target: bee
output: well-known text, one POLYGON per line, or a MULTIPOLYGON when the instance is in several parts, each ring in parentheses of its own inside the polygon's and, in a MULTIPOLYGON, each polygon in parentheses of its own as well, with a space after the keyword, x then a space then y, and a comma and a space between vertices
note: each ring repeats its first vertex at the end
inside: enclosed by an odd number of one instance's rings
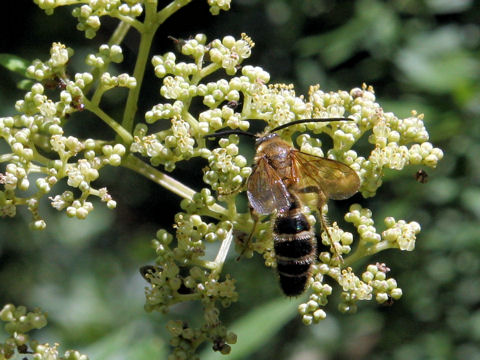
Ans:
POLYGON ((256 137, 256 152, 253 170, 246 183, 248 200, 252 216, 255 222, 249 241, 255 232, 260 216, 271 215, 273 219, 273 234, 274 248, 281 288, 287 296, 298 296, 304 291, 311 271, 311 266, 315 261, 317 255, 316 236, 304 213, 304 206, 317 211, 322 229, 326 232, 332 251, 337 258, 341 258, 331 238, 322 209, 329 199, 347 199, 359 191, 360 179, 354 170, 341 162, 301 152, 282 139, 276 132, 292 125, 310 122, 350 121, 345 118, 334 118, 330 119, 307 119, 297 120, 277 127, 267 134, 259 135, 234 130, 213 134, 214 137, 234 133, 256 137))
POLYGON ((421 169, 415 173, 415 178, 417 182, 424 184, 428 182, 428 174, 425 170, 421 169))

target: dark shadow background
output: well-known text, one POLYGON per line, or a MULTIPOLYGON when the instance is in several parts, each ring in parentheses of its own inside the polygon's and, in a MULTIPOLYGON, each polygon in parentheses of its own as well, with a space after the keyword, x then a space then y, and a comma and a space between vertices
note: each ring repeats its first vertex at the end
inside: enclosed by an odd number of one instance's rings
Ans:
MULTIPOLYGON (((175 50, 167 35, 185 39, 202 31, 211 39, 245 32, 256 42, 253 55, 246 63, 262 67, 271 74, 272 82, 294 83, 299 93, 306 93, 310 84, 320 83, 323 90, 351 89, 366 83, 374 86, 378 101, 385 110, 406 118, 412 109, 425 114, 425 123, 431 135, 431 142, 444 150, 445 156, 436 170, 426 169, 430 176, 427 184, 418 184, 414 178, 417 167, 409 167, 401 172, 389 172, 375 199, 353 198, 373 210, 377 229, 382 230, 385 215, 421 223, 422 229, 415 252, 386 251, 370 259, 368 263, 386 262, 405 295, 390 308, 371 303, 360 303, 358 315, 338 314, 333 295, 326 320, 318 325, 305 328, 297 315, 270 334, 259 347, 247 347, 242 358, 303 360, 334 359, 480 359, 480 166, 479 155, 480 71, 480 3, 472 1, 412 0, 381 1, 375 0, 342 1, 312 0, 233 0, 232 10, 215 17, 210 16, 206 1, 196 0, 167 21, 157 34, 153 55, 175 50)), ((142 178, 123 169, 111 168, 103 172, 96 187, 107 186, 118 204, 115 211, 107 210, 103 204, 95 203, 96 210, 85 221, 73 220, 51 209, 45 198, 41 210, 47 219, 47 230, 33 233, 26 227, 31 217, 23 208, 14 219, 0 220, 0 304, 11 302, 49 311, 49 326, 36 334, 41 341, 62 343, 63 349, 74 348, 86 353, 93 359, 165 359, 169 341, 165 334, 165 318, 183 318, 195 325, 198 304, 182 304, 166 316, 144 313, 143 281, 137 269, 155 258, 149 242, 159 228, 171 229, 174 214, 179 210, 179 198, 142 178)), ((58 9, 53 16, 47 16, 30 1, 16 1, 5 13, 11 22, 1 22, 0 53, 12 53, 28 59, 47 59, 52 41, 62 42, 76 50, 71 72, 85 71, 84 57, 106 41, 116 25, 115 21, 104 20, 101 30, 92 42, 76 30, 70 7, 58 9)), ((236 278, 241 301, 225 311, 223 318, 229 325, 281 295, 274 276, 259 257, 237 263, 232 258, 224 269, 236 278)), ((21 77, 2 68, 0 72, 0 115, 14 114, 14 103, 24 95, 16 86, 21 77)), ((108 138, 111 134, 86 113, 77 113, 67 127, 72 135, 100 134, 108 138)), ((139 115, 159 101, 159 81, 148 66, 139 109, 139 115)), ((198 162, 179 165, 172 175, 198 190, 203 185, 192 182, 192 171, 200 172, 205 163, 198 162)), ((102 107, 114 117, 120 117, 125 93, 119 90, 105 97, 102 107)), ((131 71, 138 38, 133 32, 125 39, 125 62, 118 67, 118 72, 131 71)), ((338 220, 351 201, 335 203, 331 217, 338 220)), ((291 300, 291 308, 296 308, 300 300, 291 300)), ((251 320, 252 331, 258 326, 251 320)), ((63 191, 60 184, 55 194, 63 191)))

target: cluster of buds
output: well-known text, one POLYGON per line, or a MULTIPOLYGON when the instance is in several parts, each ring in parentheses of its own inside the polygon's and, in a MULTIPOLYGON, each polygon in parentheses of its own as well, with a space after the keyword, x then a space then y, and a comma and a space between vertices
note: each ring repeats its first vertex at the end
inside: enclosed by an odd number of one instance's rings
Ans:
POLYGON ((247 161, 244 156, 239 154, 239 150, 237 145, 238 141, 238 136, 233 136, 228 139, 221 139, 219 142, 220 147, 213 150, 208 158, 209 162, 209 167, 204 169, 204 182, 210 185, 212 189, 221 194, 234 192, 240 189, 252 171, 251 167, 247 167, 247 161))
MULTIPOLYGON (((163 164, 170 171, 176 162, 199 156, 209 160, 202 179, 228 204, 226 209, 214 210, 215 198, 209 192, 193 200, 182 200, 182 208, 188 212, 176 215, 177 248, 171 249, 162 244, 157 263, 162 268, 178 268, 176 284, 197 291, 207 289, 214 294, 222 293, 222 285, 216 280, 212 282, 206 281, 211 273, 208 262, 201 262, 207 243, 226 239, 212 231, 219 224, 234 224, 237 233, 252 231, 248 214, 237 212, 234 198, 253 171, 238 145, 238 135, 227 135, 218 141, 218 146, 212 149, 206 148, 205 136, 217 130, 226 128, 246 130, 251 126, 245 119, 266 120, 268 130, 297 119, 347 117, 352 121, 315 122, 291 126, 282 133, 286 137, 298 132, 325 134, 331 138, 334 147, 327 151, 321 148, 322 140, 309 134, 302 134, 295 139, 301 151, 343 162, 355 170, 361 180, 360 191, 364 197, 374 196, 381 185, 384 169, 400 170, 409 164, 435 167, 444 154, 429 143, 422 116, 414 112, 407 119, 400 119, 390 113, 385 113, 377 102, 372 88, 365 85, 350 91, 324 92, 317 86, 311 87, 308 98, 297 95, 291 85, 280 84, 268 85, 270 75, 259 67, 242 66, 240 76, 231 61, 242 58, 231 54, 248 54, 245 47, 249 44, 244 35, 239 41, 229 37, 207 44, 205 35, 198 35, 193 39, 179 42, 183 54, 193 58, 192 62, 179 62, 172 52, 153 59, 156 75, 164 79, 160 92, 169 102, 155 105, 146 115, 146 123, 151 124, 168 119, 173 127, 150 135, 146 124, 138 125, 135 139, 131 149, 149 157, 155 165, 163 164), (367 157, 359 156, 352 146, 365 135, 373 147, 367 157), (203 84, 202 79, 216 70, 222 70, 233 77, 203 84), (194 114, 190 113, 191 98, 199 97, 207 109, 194 114), (197 277, 182 274, 181 266, 190 265, 197 277), (202 214, 217 219, 217 225, 205 222, 202 214)), ((375 299, 378 303, 388 303, 401 297, 402 293, 395 280, 386 276, 386 266, 370 265, 360 277, 348 265, 359 259, 389 248, 413 251, 416 237, 420 230, 418 223, 386 218, 386 230, 378 234, 373 222, 371 211, 354 204, 344 218, 356 227, 357 234, 343 231, 336 222, 328 228, 330 237, 324 232, 321 237, 324 245, 331 245, 332 240, 337 253, 344 257, 344 263, 327 251, 321 252, 307 287, 311 290, 309 300, 298 308, 306 325, 326 318, 325 306, 333 290, 325 281, 325 276, 334 279, 342 289, 340 312, 356 312, 358 301, 375 299)), ((258 224, 256 242, 241 251, 247 259, 255 252, 262 254, 268 266, 275 266, 271 232, 271 225, 268 221, 258 224)), ((167 297, 163 295, 155 299, 164 311, 167 297)), ((312 226, 315 221, 313 214, 307 214, 312 226)), ((168 279, 164 279, 164 286, 168 289, 168 279)), ((227 298, 233 294, 230 290, 225 293, 227 298)), ((325 205, 324 214, 329 210, 325 205)))
MULTIPOLYGON (((97 32, 101 26, 101 18, 105 16, 118 19, 140 30, 142 29, 142 24, 138 19, 144 12, 144 1, 134 0, 89 0, 87 1, 82 1, 83 5, 73 8, 72 15, 78 20, 77 29, 84 32, 86 38, 91 39, 95 37, 97 32)), ((64 0, 33 0, 39 7, 44 10, 47 15, 52 15, 57 7, 68 5, 70 4, 64 0)), ((218 15, 221 10, 226 11, 230 9, 231 0, 207 0, 212 15, 218 15)), ((163 9, 164 12, 172 11, 170 9, 180 8, 193 0, 175 0, 173 4, 167 10, 163 9)))
MULTIPOLYGON (((355 274, 351 267, 341 268, 340 264, 333 262, 329 252, 322 252, 319 256, 320 263, 313 267, 311 288, 312 292, 308 301, 299 306, 299 311, 303 318, 304 323, 309 324, 325 319, 326 314, 323 308, 328 302, 328 297, 332 292, 332 288, 324 282, 325 275, 333 279, 342 287, 341 302, 338 307, 341 312, 355 313, 357 309, 357 302, 361 300, 370 300, 374 297, 377 302, 381 304, 393 302, 402 296, 402 290, 398 288, 396 280, 392 278, 387 278, 387 273, 391 270, 384 264, 368 265, 365 272, 360 277, 355 274)), ((353 240, 353 235, 338 228, 335 223, 329 229, 334 244, 341 254, 349 254, 345 259, 344 264, 353 263, 361 257, 368 256, 389 248, 397 248, 401 250, 412 251, 415 245, 416 234, 420 233, 420 225, 415 222, 406 223, 403 219, 397 222, 390 216, 385 219, 386 230, 379 234, 374 225, 371 211, 356 204, 350 207, 350 211, 345 216, 345 220, 354 224, 359 237, 355 251, 350 254, 353 240)), ((326 236, 322 236, 324 243, 328 244, 326 236)))
MULTIPOLYGON (((211 340, 213 350, 219 352, 224 355, 229 354, 231 350, 231 345, 236 343, 237 339, 236 335, 228 330, 223 326, 218 323, 213 322, 200 328, 193 328, 189 326, 187 322, 178 320, 167 323, 167 329, 170 333, 172 337, 170 343, 174 348, 173 352, 168 358, 169 360, 184 359, 200 359, 197 354, 197 346, 206 340, 211 340)), ((211 317, 218 320, 218 311, 215 309, 210 309, 206 311, 206 318, 211 317)))
POLYGON ((185 55, 192 57, 194 61, 190 63, 178 62, 174 53, 168 53, 162 56, 154 56, 152 62, 157 76, 163 78, 163 84, 159 92, 167 99, 172 99, 173 103, 158 104, 146 113, 146 123, 151 124, 168 119, 171 124, 170 129, 151 134, 146 124, 140 124, 136 127, 134 141, 131 147, 131 152, 136 152, 149 157, 153 165, 164 165, 166 170, 173 171, 176 162, 189 159, 194 156, 209 158, 212 154, 205 146, 204 136, 221 127, 228 126, 235 128, 248 129, 249 123, 241 120, 240 114, 236 113, 228 104, 239 100, 241 92, 246 91, 258 80, 258 76, 251 76, 252 67, 247 66, 242 68, 243 76, 235 77, 228 81, 222 79, 216 82, 201 83, 202 79, 217 70, 222 69, 228 74, 235 74, 241 62, 249 56, 253 43, 248 36, 242 35, 242 39, 236 40, 230 36, 225 37, 222 41, 216 40, 206 45, 206 35, 200 34, 190 40, 182 41, 181 51, 185 55), (204 104, 208 109, 195 116, 188 112, 188 107, 193 97, 201 97, 204 104), (206 58, 210 59, 208 65, 203 64, 206 58), (222 103, 226 104, 218 108, 222 103))
POLYGON ((17 307, 12 304, 6 304, 0 311, 0 320, 6 323, 4 327, 9 336, 4 342, 0 344, 0 359, 9 359, 15 356, 23 357, 27 354, 32 354, 33 358, 37 359, 54 360, 66 359, 71 360, 88 360, 87 356, 79 353, 78 351, 68 350, 62 356, 58 350, 58 343, 51 346, 47 343, 42 344, 34 340, 30 340, 30 336, 27 333, 34 329, 41 329, 47 325, 46 315, 37 309, 32 312, 28 312, 24 306, 17 307))
MULTIPOLYGON (((97 108, 85 98, 84 93, 93 82, 95 76, 90 72, 78 73, 71 80, 67 75, 66 67, 74 51, 61 44, 53 43, 50 53, 50 58, 46 61, 35 60, 26 70, 27 75, 36 81, 22 99, 16 102, 16 110, 21 114, 0 118, 0 135, 11 148, 11 153, 3 156, 8 162, 4 173, 0 174, 0 183, 5 188, 0 193, 0 213, 4 216, 15 216, 17 205, 27 205, 33 216, 31 227, 35 229, 44 229, 46 224, 37 211, 40 197, 51 193, 55 185, 63 178, 67 178, 67 184, 71 187, 80 190, 81 195, 75 198, 71 190, 50 197, 52 206, 58 210, 66 209, 67 215, 83 219, 93 210, 93 204, 87 199, 91 196, 99 197, 110 209, 115 208, 116 204, 105 188, 95 189, 91 184, 99 177, 101 169, 107 165, 119 167, 126 152, 125 145, 90 139, 81 140, 74 136, 65 136, 63 126, 65 120, 79 111, 87 110, 98 112, 97 108), (28 198, 19 197, 16 192, 32 191, 31 176, 35 176, 36 191, 28 198), (52 100, 50 95, 58 92, 58 101, 52 100), (54 156, 44 157, 43 152, 52 152, 54 156)), ((102 45, 96 55, 88 55, 86 62, 91 65, 96 64, 99 69, 103 69, 109 62, 120 62, 123 58, 121 47, 102 45)), ((97 99, 109 88, 124 86, 130 88, 137 86, 134 78, 124 73, 114 77, 107 72, 99 73, 100 84, 97 99)))
POLYGON ((213 15, 218 15, 220 11, 220 10, 227 11, 231 8, 230 7, 231 0, 208 0, 208 4, 210 5, 210 11, 212 14, 213 15))
POLYGON ((385 264, 375 263, 377 264, 368 265, 365 272, 359 277, 353 272, 352 268, 348 267, 342 270, 337 267, 331 267, 326 264, 316 265, 313 271, 313 281, 311 285, 312 292, 306 302, 299 305, 298 310, 302 317, 302 321, 307 325, 318 322, 326 318, 326 313, 324 308, 328 303, 328 298, 332 293, 332 287, 324 282, 325 276, 335 279, 342 289, 338 310, 343 313, 355 313, 358 307, 357 302, 363 300, 370 300, 374 297, 379 304, 391 304, 394 300, 398 300, 402 295, 402 290, 398 287, 395 279, 391 278, 387 278, 387 274, 390 270, 385 264))
POLYGON ((359 204, 355 204, 350 207, 350 211, 345 216, 345 220, 354 224, 359 235, 359 246, 361 247, 356 249, 362 251, 371 255, 379 251, 389 248, 397 248, 401 250, 412 251, 415 247, 416 235, 420 232, 421 228, 419 224, 414 221, 407 223, 403 220, 396 221, 392 216, 385 219, 385 224, 387 228, 382 234, 377 233, 372 217, 372 213, 370 209, 362 208, 359 204))

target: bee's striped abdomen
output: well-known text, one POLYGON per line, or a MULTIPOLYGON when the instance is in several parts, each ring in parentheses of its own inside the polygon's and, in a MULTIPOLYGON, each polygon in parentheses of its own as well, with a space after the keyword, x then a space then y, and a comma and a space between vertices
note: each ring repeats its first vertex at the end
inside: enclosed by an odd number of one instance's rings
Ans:
POLYGON ((294 202, 289 210, 278 215, 275 220, 273 232, 274 245, 281 288, 287 296, 296 296, 301 294, 305 289, 310 273, 311 264, 315 261, 316 252, 315 235, 305 216, 294 202))

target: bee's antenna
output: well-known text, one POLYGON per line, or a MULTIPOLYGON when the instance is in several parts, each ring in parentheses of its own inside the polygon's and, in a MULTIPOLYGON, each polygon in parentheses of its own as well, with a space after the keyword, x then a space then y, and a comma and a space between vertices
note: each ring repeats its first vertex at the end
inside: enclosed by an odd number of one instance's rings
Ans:
POLYGON ((222 136, 234 134, 247 136, 256 138, 257 137, 256 135, 245 131, 234 129, 232 130, 227 130, 210 134, 204 136, 204 138, 209 138, 222 137, 222 136))
MULTIPOLYGON (((323 122, 346 121, 355 121, 350 118, 344 118, 340 117, 338 118, 323 118, 305 119, 301 119, 290 122, 279 126, 271 130, 270 133, 295 125, 304 123, 323 122)), ((252 137, 257 139, 257 135, 244 131, 236 129, 228 130, 218 132, 211 134, 205 135, 204 138, 213 138, 228 135, 234 134, 252 137)))
POLYGON ((307 123, 318 122, 323 122, 344 121, 354 121, 353 119, 349 118, 317 118, 315 119, 301 119, 290 122, 279 126, 271 130, 270 132, 274 132, 297 124, 307 123))

